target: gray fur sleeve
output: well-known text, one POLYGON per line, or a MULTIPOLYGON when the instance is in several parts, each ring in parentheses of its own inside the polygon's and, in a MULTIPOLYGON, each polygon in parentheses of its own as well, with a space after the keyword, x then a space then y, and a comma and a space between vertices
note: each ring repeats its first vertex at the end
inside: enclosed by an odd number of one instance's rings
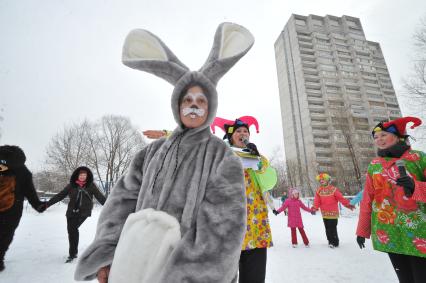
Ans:
POLYGON ((147 149, 145 148, 136 155, 131 164, 127 173, 121 177, 111 191, 111 193, 107 199, 98 220, 96 233, 94 241, 83 253, 78 262, 75 273, 75 280, 91 280, 95 278, 98 271, 101 267, 111 265, 116 246, 123 226, 129 214, 135 211, 136 204, 142 180, 142 167, 147 149))
POLYGON ((182 237, 166 265, 159 282, 230 282, 236 279, 240 254, 246 226, 246 203, 243 168, 239 159, 231 153, 226 155, 219 165, 216 172, 212 172, 207 185, 204 199, 201 203, 196 218, 196 223, 182 237))

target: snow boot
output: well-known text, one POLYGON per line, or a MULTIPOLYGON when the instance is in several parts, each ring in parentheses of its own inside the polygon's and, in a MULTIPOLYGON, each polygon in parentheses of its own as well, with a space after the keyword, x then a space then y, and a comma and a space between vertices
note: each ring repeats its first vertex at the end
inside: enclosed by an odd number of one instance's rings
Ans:
POLYGON ((327 245, 330 247, 328 248, 334 249, 335 247, 335 246, 331 244, 327 245))
POLYGON ((77 259, 77 255, 72 255, 68 256, 68 257, 65 262, 66 263, 71 263, 76 257, 77 259))
POLYGON ((292 246, 293 248, 297 248, 297 244, 293 244, 292 246))
POLYGON ((4 262, 2 259, 0 262, 0 272, 4 270, 5 268, 4 262))

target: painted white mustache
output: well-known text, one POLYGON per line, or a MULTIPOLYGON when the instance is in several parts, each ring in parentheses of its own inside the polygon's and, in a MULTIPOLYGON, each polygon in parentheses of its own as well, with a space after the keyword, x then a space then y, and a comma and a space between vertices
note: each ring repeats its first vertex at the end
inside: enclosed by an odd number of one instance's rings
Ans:
POLYGON ((204 116, 205 112, 205 110, 204 109, 192 108, 183 108, 182 111, 183 115, 186 116, 193 114, 194 114, 200 117, 204 116))

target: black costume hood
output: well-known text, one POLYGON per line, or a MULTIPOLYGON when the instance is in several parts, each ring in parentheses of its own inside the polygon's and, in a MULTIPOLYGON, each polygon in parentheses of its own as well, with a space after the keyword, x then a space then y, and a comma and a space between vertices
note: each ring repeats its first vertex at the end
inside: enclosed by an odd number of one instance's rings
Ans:
POLYGON ((22 149, 17 146, 9 145, 2 145, 4 146, 0 146, 0 162, 7 166, 8 168, 12 169, 24 166, 26 159, 26 157, 22 149))
POLYGON ((86 186, 90 186, 93 182, 93 174, 91 170, 87 167, 85 166, 81 166, 74 170, 74 171, 71 176, 70 180, 70 184, 74 185, 76 180, 78 179, 79 173, 81 170, 87 172, 87 175, 86 186))

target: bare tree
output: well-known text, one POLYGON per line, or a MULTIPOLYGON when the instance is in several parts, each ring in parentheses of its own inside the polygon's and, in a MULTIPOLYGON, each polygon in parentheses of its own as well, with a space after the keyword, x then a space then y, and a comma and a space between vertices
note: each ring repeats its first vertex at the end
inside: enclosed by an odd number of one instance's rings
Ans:
MULTIPOLYGON (((426 119, 426 111, 424 106, 426 102, 426 15, 420 20, 420 24, 414 34, 413 59, 413 68, 411 73, 408 77, 404 79, 404 88, 406 91, 407 103, 409 103, 411 115, 415 115, 426 119)), ((423 125, 421 133, 417 138, 426 139, 426 133, 423 125)))
POLYGON ((34 183, 36 188, 41 191, 46 192, 58 192, 63 189, 66 183, 67 183, 67 178, 70 177, 63 174, 65 173, 61 172, 56 172, 52 170, 43 170, 34 174, 33 177, 34 183))
POLYGON ((53 138, 47 150, 47 163, 51 168, 48 172, 64 172, 63 174, 69 177, 72 172, 79 166, 85 165, 93 170, 95 181, 100 185, 108 196, 110 189, 118 179, 127 169, 133 156, 145 143, 142 136, 132 124, 128 118, 121 116, 108 115, 103 117, 98 121, 94 123, 84 121, 81 123, 77 123, 65 128, 53 138))
POLYGON ((336 141, 336 149, 333 153, 333 160, 339 164, 339 166, 335 166, 336 169, 334 177, 338 184, 343 185, 342 191, 351 192, 354 185, 359 189, 362 185, 361 181, 362 177, 358 155, 356 151, 356 146, 357 138, 354 129, 350 127, 349 119, 352 118, 350 108, 343 106, 339 108, 336 108, 333 112, 333 127, 336 131, 335 135, 336 141))
POLYGON ((128 118, 121 116, 108 115, 101 118, 101 120, 94 125, 92 133, 88 135, 89 139, 89 144, 91 151, 90 159, 88 163, 94 170, 107 195, 110 189, 118 179, 127 169, 133 156, 145 143, 141 135, 131 124, 128 118))
POLYGON ((276 170, 277 174, 277 183, 275 187, 272 192, 273 196, 276 197, 282 195, 283 192, 288 189, 286 165, 280 148, 276 147, 273 151, 270 159, 269 160, 271 166, 276 170))
POLYGON ((66 127, 52 139, 47 149, 47 164, 56 169, 55 171, 62 171, 67 177, 79 166, 87 164, 89 151, 87 134, 89 132, 90 125, 88 121, 84 121, 81 123, 75 123, 70 126, 66 127))

